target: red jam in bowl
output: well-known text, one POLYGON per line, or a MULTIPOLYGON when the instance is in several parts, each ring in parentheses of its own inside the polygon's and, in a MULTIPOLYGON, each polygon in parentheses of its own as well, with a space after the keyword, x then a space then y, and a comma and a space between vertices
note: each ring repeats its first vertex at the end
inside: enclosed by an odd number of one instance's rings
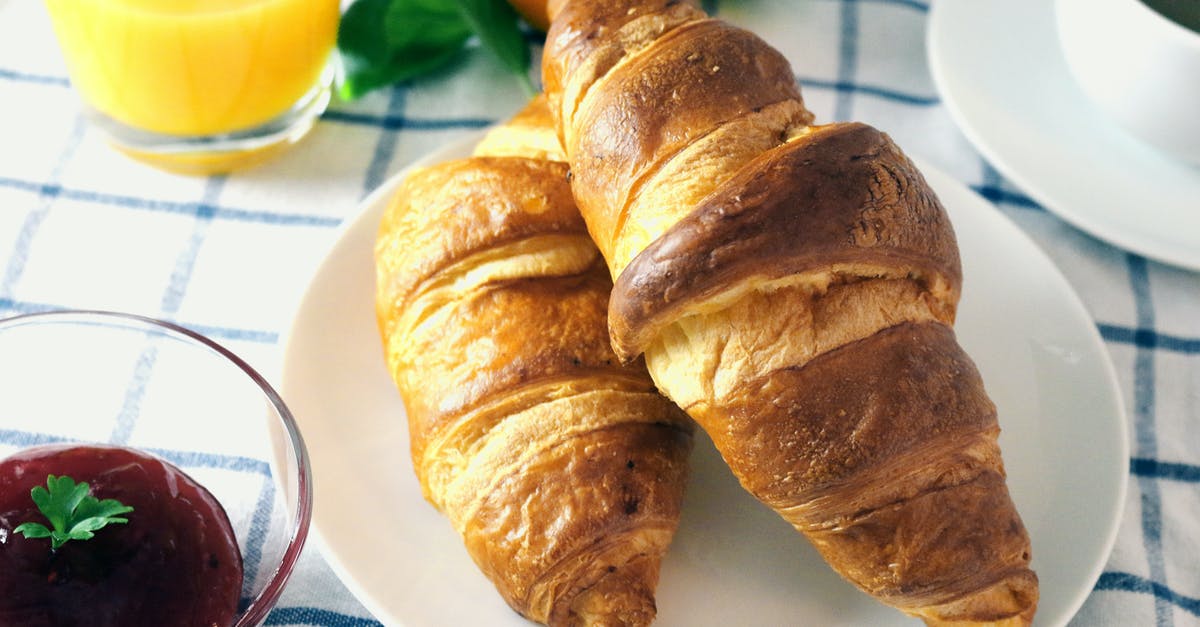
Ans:
POLYGON ((172 464, 132 449, 106 446, 50 445, 28 448, 0 462, 0 625, 41 626, 228 626, 234 622, 242 585, 242 559, 227 515, 214 496, 172 464), (91 494, 98 499, 114 499, 134 508, 125 524, 111 524, 97 531, 91 540, 71 540, 52 552, 50 538, 29 539, 13 530, 26 521, 50 525, 31 499, 31 488, 44 484, 50 474, 90 484, 91 494))

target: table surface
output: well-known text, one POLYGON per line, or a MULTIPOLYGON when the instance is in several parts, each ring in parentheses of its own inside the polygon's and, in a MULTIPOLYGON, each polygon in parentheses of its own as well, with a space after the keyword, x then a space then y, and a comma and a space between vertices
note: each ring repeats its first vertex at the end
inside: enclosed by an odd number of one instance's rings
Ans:
MULTIPOLYGON (((281 340, 306 285, 343 222, 354 216, 363 198, 404 165, 472 131, 506 118, 524 104, 525 94, 486 52, 472 47, 450 71, 374 93, 354 103, 335 101, 303 142, 273 161, 230 176, 184 177, 163 173, 129 160, 109 148, 81 116, 41 3, 33 0, 0 0, 0 316, 63 308, 93 308, 126 311, 177 321, 224 343, 277 383, 281 362, 281 340)), ((789 56, 808 105, 820 121, 861 120, 885 130, 909 153, 946 171, 984 197, 1029 235, 1064 273, 1094 319, 1116 371, 1130 422, 1129 492, 1116 546, 1094 590, 1075 619, 1075 624, 1200 625, 1200 331, 1200 275, 1115 248, 1063 222, 999 174, 957 130, 930 77, 924 42, 930 6, 922 0, 728 0, 704 3, 711 13, 757 32, 789 56)), ((311 543, 268 625, 369 625, 378 623, 337 577, 311 543)), ((0 426, 0 457, 30 442, 32 435, 0 426)), ((536 60, 540 45, 530 37, 536 60)))

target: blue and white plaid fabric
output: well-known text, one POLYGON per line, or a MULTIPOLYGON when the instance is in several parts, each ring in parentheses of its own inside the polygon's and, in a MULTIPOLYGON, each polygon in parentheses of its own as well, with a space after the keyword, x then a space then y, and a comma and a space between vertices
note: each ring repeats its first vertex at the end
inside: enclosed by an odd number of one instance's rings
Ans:
MULTIPOLYGON (((525 102, 520 89, 488 55, 475 49, 451 73, 376 93, 356 103, 334 103, 302 145, 266 165, 232 176, 185 178, 157 172, 114 153, 80 117, 41 3, 34 0, 0 0, 0 316, 65 307, 115 309, 175 320, 224 343, 270 377, 279 372, 280 337, 309 278, 340 225, 371 190, 409 162, 471 131, 507 117, 525 102)), ((861 119, 888 132, 906 151, 949 172, 991 201, 1040 245, 1069 279, 1094 317, 1116 367, 1131 424, 1130 489, 1116 547, 1096 587, 1074 622, 1081 625, 1200 625, 1200 274, 1159 264, 1108 245, 1062 222, 1001 177, 961 135, 941 103, 927 67, 924 39, 929 5, 923 0, 709 0, 706 8, 763 36, 791 59, 808 104, 821 121, 861 119)), ((377 625, 310 545, 268 625, 377 625)), ((0 455, 36 440, 37 434, 0 427, 0 455)))

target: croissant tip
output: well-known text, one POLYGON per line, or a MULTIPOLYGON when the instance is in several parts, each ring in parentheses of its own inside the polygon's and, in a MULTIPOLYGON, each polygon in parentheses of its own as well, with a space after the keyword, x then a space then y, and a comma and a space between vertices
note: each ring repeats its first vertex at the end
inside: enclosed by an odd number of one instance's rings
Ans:
POLYGON ((657 613, 654 592, 658 577, 658 559, 641 559, 618 567, 610 566, 605 574, 593 585, 582 591, 571 600, 569 611, 569 618, 564 624, 573 627, 644 627, 652 623, 657 613))
POLYGON ((918 613, 926 624, 932 627, 1027 627, 1032 624, 1039 600, 1037 573, 1027 569, 1013 574, 1001 581, 964 598, 939 606, 932 607, 918 613))
POLYGON ((604 606, 596 610, 584 609, 573 613, 567 624, 573 627, 645 627, 652 623, 656 615, 656 608, 652 596, 630 594, 615 596, 606 594, 602 599, 586 593, 580 596, 589 596, 587 603, 604 606))

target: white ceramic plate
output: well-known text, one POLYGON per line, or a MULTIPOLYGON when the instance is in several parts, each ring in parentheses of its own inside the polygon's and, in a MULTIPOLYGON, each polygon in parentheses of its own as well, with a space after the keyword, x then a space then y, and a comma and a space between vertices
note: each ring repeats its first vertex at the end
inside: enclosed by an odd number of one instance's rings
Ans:
POLYGON ((1070 74, 1059 45, 1052 0, 978 0, 971 2, 937 0, 932 6, 928 26, 928 50, 933 79, 947 107, 966 135, 997 169, 1051 211, 1081 229, 1118 246, 1161 261, 1200 271, 1200 169, 1168 159, 1124 132, 1091 103, 1070 74))
MULTIPOLYGON (((952 215, 960 241, 966 282, 958 327, 962 343, 975 358, 1001 415, 1001 440, 1013 495, 1031 535, 1042 597, 1037 624, 1062 625, 1073 615, 1097 580, 1113 542, 1124 497, 1128 458, 1125 421, 1112 367, 1094 325, 1067 282, 1041 251, 988 203, 946 175, 926 166, 922 169, 952 215)), ((316 484, 313 532, 326 557, 357 597, 384 623, 411 626, 523 625, 474 566, 448 522, 423 500, 411 467, 404 409, 386 371, 373 314, 373 247, 378 221, 399 178, 394 178, 364 201, 360 215, 347 222, 301 302, 286 342, 281 388, 307 440, 316 484)), ((861 594, 834 574, 800 535, 742 490, 703 435, 698 437, 682 523, 660 575, 658 625, 694 627, 740 625, 896 625, 917 623, 861 594)), ((436 152, 425 163, 467 154, 471 140, 436 152)))

